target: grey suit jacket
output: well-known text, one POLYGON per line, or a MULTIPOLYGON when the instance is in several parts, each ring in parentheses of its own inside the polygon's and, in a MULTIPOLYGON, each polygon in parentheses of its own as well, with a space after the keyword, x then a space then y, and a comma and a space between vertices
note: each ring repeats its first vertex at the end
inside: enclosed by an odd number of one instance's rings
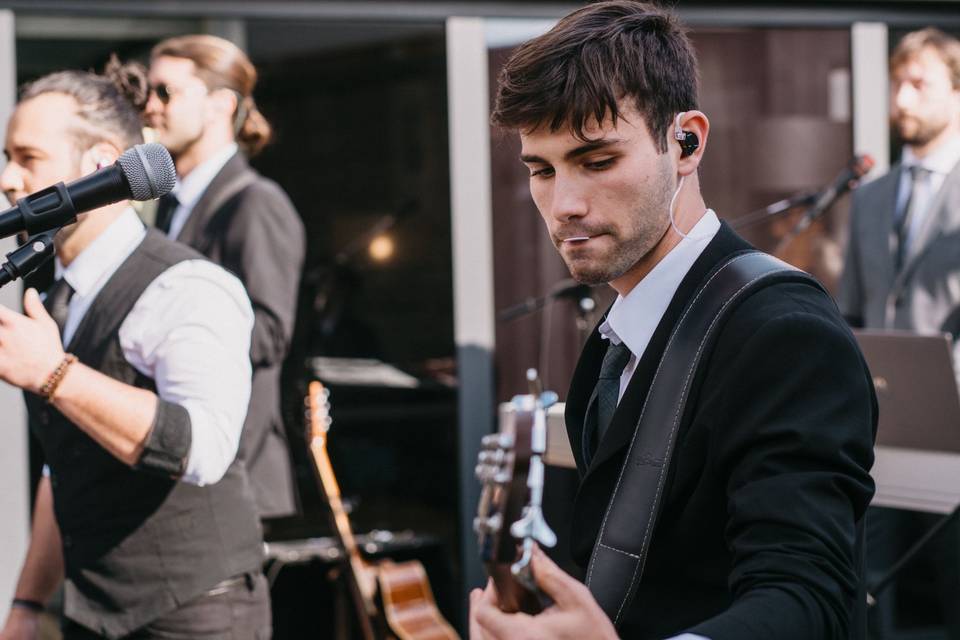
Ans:
POLYGON ((932 201, 924 221, 906 255, 904 265, 899 274, 895 273, 896 234, 894 230, 895 205, 903 167, 898 164, 887 174, 855 191, 851 212, 850 238, 837 299, 841 311, 855 326, 909 330, 922 333, 949 332, 956 336, 960 325, 960 195, 960 165, 955 166, 932 201))
POLYGON ((251 344, 253 375, 250 404, 244 426, 238 455, 246 464, 261 517, 278 517, 293 514, 297 507, 294 478, 280 407, 280 382, 281 366, 289 348, 294 324, 297 295, 305 254, 305 231, 301 220, 284 191, 275 183, 261 176, 250 167, 242 154, 236 153, 214 178, 195 206, 177 239, 233 273, 242 281, 252 302, 255 318, 251 344))

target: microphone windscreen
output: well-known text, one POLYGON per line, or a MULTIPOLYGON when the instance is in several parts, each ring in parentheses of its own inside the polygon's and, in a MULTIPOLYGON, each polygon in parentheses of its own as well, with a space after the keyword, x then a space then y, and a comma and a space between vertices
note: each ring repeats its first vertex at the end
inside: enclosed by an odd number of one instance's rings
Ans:
POLYGON ((174 163, 169 153, 164 146, 158 143, 149 143, 135 146, 123 153, 117 161, 130 188, 132 200, 143 201, 158 198, 170 192, 176 184, 176 173, 174 163))

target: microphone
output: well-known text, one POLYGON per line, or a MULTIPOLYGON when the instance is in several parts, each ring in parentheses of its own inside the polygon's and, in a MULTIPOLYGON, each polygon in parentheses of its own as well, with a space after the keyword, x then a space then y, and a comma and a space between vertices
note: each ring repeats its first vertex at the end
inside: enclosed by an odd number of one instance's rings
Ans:
POLYGON ((875 161, 869 154, 856 155, 840 173, 832 184, 818 194, 813 204, 809 207, 793 230, 794 234, 802 232, 820 215, 833 205, 838 198, 857 187, 861 178, 873 168, 875 161))
POLYGON ((171 191, 176 181, 175 167, 169 153, 160 143, 150 143, 135 146, 123 153, 114 164, 78 179, 66 185, 62 182, 17 200, 17 205, 0 213, 0 239, 24 231, 30 236, 75 222, 78 213, 94 210, 112 203, 129 199, 140 201, 155 199, 171 191))

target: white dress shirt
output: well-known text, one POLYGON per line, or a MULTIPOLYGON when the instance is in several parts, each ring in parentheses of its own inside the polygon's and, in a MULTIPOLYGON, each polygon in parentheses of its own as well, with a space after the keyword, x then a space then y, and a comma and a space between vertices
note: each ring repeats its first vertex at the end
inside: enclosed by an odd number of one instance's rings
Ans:
POLYGON ((177 182, 171 193, 176 196, 179 203, 172 216, 168 237, 176 239, 186 223, 193 209, 212 181, 230 159, 238 150, 238 144, 230 143, 193 169, 187 176, 177 182))
POLYGON ((929 207, 939 192, 947 177, 960 161, 960 136, 956 136, 944 142, 944 144, 923 159, 917 158, 910 146, 904 147, 901 162, 903 169, 900 178, 896 209, 899 215, 906 215, 904 209, 911 197, 912 181, 910 167, 919 165, 929 171, 925 181, 921 181, 921 187, 912 197, 918 201, 915 207, 911 202, 911 207, 914 212, 907 231, 907 247, 914 240, 929 212, 929 207))
MULTIPOLYGON (((714 211, 709 208, 689 233, 625 296, 618 296, 599 329, 601 336, 615 344, 625 343, 632 353, 621 375, 619 389, 618 402, 622 397, 643 354, 662 319, 681 282, 706 247, 720 229, 720 222, 714 211)), ((685 633, 667 640, 709 640, 701 635, 685 633)))
POLYGON ((631 352, 631 356, 621 375, 618 400, 621 399, 643 353, 684 277, 720 228, 720 223, 714 211, 708 209, 686 237, 681 240, 626 296, 618 296, 599 329, 601 336, 615 344, 625 343, 631 352))
MULTIPOLYGON (((154 381, 160 399, 183 406, 190 416, 192 441, 183 481, 198 485, 216 483, 235 458, 250 396, 251 370, 249 351, 253 319, 251 303, 240 281, 223 269, 205 260, 187 260, 170 267, 149 284, 119 328, 119 337, 124 357, 131 366, 154 381)), ((68 346, 84 316, 105 284, 143 240, 146 230, 133 209, 129 208, 65 268, 58 264, 58 270, 75 291, 70 301, 62 341, 68 346)))

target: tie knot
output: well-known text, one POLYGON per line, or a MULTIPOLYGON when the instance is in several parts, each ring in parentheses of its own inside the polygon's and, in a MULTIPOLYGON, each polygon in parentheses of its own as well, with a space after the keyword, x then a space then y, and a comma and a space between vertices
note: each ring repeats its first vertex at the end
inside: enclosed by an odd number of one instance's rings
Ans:
POLYGON ((913 181, 916 182, 923 180, 933 172, 925 166, 917 164, 909 165, 909 169, 913 181))
POLYGON ((615 378, 619 378, 623 370, 631 357, 631 353, 628 347, 622 341, 618 344, 614 344, 610 342, 602 362, 599 378, 608 379, 615 378))
POLYGON ((61 277, 48 289, 45 301, 45 305, 49 313, 60 329, 62 333, 69 309, 69 303, 74 291, 74 290, 65 277, 61 277))

